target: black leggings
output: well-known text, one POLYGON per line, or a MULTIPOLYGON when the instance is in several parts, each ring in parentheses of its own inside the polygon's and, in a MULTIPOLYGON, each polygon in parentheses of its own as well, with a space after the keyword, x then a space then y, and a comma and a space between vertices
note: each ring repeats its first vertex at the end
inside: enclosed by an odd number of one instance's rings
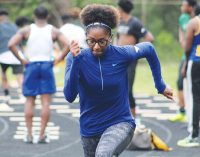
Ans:
MULTIPOLYGON (((200 62, 193 62, 191 68, 191 75, 192 91, 193 104, 192 107, 193 107, 192 112, 192 136, 193 138, 198 137, 199 133, 199 126, 200 110, 200 62)), ((189 68, 188 70, 190 70, 189 68)))

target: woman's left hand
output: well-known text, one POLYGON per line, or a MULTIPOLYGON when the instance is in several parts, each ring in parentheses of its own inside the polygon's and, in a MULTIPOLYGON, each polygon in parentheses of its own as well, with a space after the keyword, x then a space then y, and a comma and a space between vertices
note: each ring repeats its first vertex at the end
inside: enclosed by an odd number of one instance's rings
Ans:
POLYGON ((167 85, 163 93, 162 94, 169 99, 174 100, 173 96, 173 92, 172 88, 171 88, 167 85))

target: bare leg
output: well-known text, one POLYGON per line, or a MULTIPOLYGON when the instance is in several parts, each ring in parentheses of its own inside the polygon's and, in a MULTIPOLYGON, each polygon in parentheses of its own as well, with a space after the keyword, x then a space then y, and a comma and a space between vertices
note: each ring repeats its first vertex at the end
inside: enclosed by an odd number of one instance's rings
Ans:
POLYGON ((16 74, 16 78, 18 83, 18 87, 21 88, 22 86, 23 79, 23 75, 21 74, 16 74))
POLYGON ((177 122, 177 121, 181 122, 185 122, 186 121, 185 112, 185 106, 184 95, 183 90, 179 90, 177 94, 178 98, 178 100, 179 112, 174 116, 169 118, 170 121, 173 122, 177 122))
POLYGON ((178 91, 178 97, 179 103, 178 103, 180 108, 184 108, 185 106, 184 98, 183 91, 178 91))
MULTIPOLYGON (((7 90, 8 92, 9 87, 8 80, 6 74, 6 72, 2 72, 2 86, 4 90, 4 92, 7 90)), ((4 93, 5 95, 8 95, 8 93, 4 93)))
POLYGON ((43 94, 45 95, 41 95, 42 108, 41 113, 41 128, 39 137, 42 138, 44 135, 47 124, 49 120, 50 114, 50 110, 49 106, 51 101, 51 95, 47 94, 43 94))
POLYGON ((37 97, 29 96, 28 96, 26 101, 25 108, 25 115, 26 125, 29 138, 30 137, 32 136, 32 119, 34 115, 35 98, 37 97))

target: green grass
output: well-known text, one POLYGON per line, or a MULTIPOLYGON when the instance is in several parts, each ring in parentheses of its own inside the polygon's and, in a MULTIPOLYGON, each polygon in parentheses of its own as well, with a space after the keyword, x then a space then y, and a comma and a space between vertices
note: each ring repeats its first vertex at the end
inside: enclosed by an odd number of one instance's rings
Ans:
MULTIPOLYGON (((157 94, 157 91, 155 87, 154 88, 154 83, 150 68, 148 64, 145 60, 141 60, 138 65, 136 71, 136 75, 134 87, 133 89, 135 93, 142 93, 153 94, 153 95, 157 94)), ((176 92, 176 83, 178 72, 178 63, 174 62, 173 63, 163 62, 161 65, 162 75, 165 82, 176 92)), ((176 94, 175 92, 174 94, 176 94)))

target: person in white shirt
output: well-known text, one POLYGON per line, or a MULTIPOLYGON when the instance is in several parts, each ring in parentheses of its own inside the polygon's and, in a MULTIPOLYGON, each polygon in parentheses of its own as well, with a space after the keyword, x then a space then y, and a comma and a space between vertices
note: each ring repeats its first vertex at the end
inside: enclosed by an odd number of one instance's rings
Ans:
POLYGON ((46 136, 45 131, 48 121, 50 117, 50 112, 49 105, 51 102, 51 95, 56 92, 55 80, 53 72, 53 66, 59 62, 64 59, 69 50, 68 44, 68 40, 64 36, 58 29, 51 25, 47 23, 48 11, 45 7, 40 6, 35 9, 34 13, 35 17, 35 23, 29 25, 19 30, 11 39, 8 46, 13 53, 20 61, 25 66, 23 86, 23 95, 27 98, 25 106, 25 115, 27 131, 27 135, 24 141, 28 143, 32 143, 33 138, 32 133, 32 119, 34 115, 33 112, 35 104, 35 100, 37 95, 41 95, 41 103, 42 107, 41 112, 41 126, 39 136, 38 143, 48 143, 49 141, 48 137, 46 136), (64 49, 62 53, 57 58, 53 59, 53 43, 56 39, 63 45, 64 49), (21 58, 16 47, 23 39, 27 40, 26 46, 26 50, 25 55, 26 55, 26 59, 21 58))
POLYGON ((74 40, 78 42, 81 48, 86 48, 88 47, 86 43, 86 39, 85 30, 79 25, 75 23, 79 20, 79 14, 81 10, 82 9, 76 8, 71 8, 67 13, 67 14, 62 16, 63 22, 65 23, 60 29, 60 30, 65 36, 69 41, 71 43, 72 40, 74 40))

